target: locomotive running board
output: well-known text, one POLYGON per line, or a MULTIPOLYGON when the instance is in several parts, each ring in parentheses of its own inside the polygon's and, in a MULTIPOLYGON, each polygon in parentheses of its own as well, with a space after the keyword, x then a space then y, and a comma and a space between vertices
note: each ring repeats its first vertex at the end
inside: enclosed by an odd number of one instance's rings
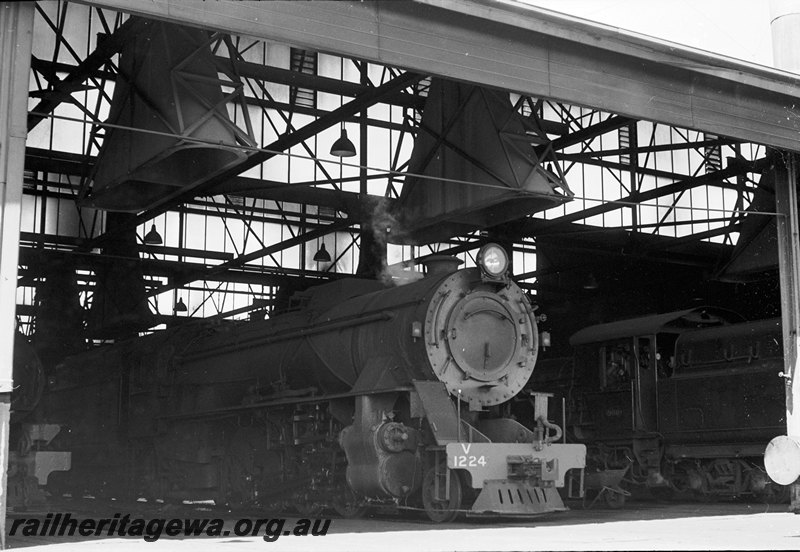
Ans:
POLYGON ((555 487, 541 487, 524 480, 488 480, 484 482, 483 488, 466 516, 522 516, 539 515, 568 510, 555 487))
POLYGON ((160 419, 187 419, 218 416, 228 414, 232 412, 244 411, 265 408, 272 408, 298 404, 309 404, 326 402, 334 400, 359 397, 360 396, 407 392, 412 391, 412 388, 408 386, 401 386, 397 387, 384 389, 376 389, 368 391, 355 391, 323 395, 312 395, 300 397, 287 398, 228 407, 208 410, 159 416, 160 419))

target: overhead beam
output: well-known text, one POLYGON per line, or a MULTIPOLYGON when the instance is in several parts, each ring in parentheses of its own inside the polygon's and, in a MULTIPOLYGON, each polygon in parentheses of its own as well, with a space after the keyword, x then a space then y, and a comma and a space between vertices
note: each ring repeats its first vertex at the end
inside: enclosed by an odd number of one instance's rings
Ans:
MULTIPOLYGON (((224 176, 229 177, 261 164, 266 161, 334 125, 339 123, 343 118, 352 116, 360 111, 380 102, 386 95, 391 94, 412 85, 422 79, 423 75, 408 72, 401 75, 377 87, 365 89, 363 93, 341 107, 294 131, 282 135, 258 152, 251 156, 234 170, 227 171, 224 176)), ((224 180, 223 178, 217 178, 214 183, 224 180)), ((211 185, 204 188, 209 189, 211 185)))
MULTIPOLYGON (((229 252, 214 251, 203 249, 184 248, 164 246, 162 245, 139 244, 138 247, 141 252, 147 254, 153 254, 195 258, 215 259, 226 261, 230 260, 234 258, 234 254, 229 252)), ((70 236, 63 236, 51 234, 45 234, 30 232, 20 232, 20 244, 35 244, 41 247, 47 245, 51 247, 59 247, 67 250, 81 245, 86 239, 70 236)))
POLYGON ((637 121, 627 117, 617 116, 612 116, 605 120, 563 136, 552 141, 551 145, 554 151, 558 151, 566 148, 586 141, 590 141, 597 137, 635 122, 637 121))
MULTIPOLYGON (((220 64, 227 65, 232 64, 240 76, 274 83, 300 87, 337 95, 355 97, 367 91, 370 87, 362 84, 316 75, 309 74, 257 63, 240 60, 230 60, 225 57, 217 56, 216 58, 220 64)), ((383 96, 383 103, 394 105, 419 109, 423 107, 425 98, 399 91, 383 96)))
MULTIPOLYGON (((323 179, 311 182, 291 183, 264 180, 248 177, 235 176, 204 192, 209 196, 226 194, 252 198, 267 199, 294 203, 329 207, 347 213, 350 219, 360 220, 362 199, 359 194, 315 187, 321 185, 361 180, 360 177, 327 180, 323 179)), ((26 169, 66 175, 82 176, 88 174, 96 161, 96 157, 27 147, 26 152, 26 169)), ((386 173, 367 176, 367 179, 378 179, 390 176, 386 173)), ((60 182, 52 186, 66 187, 66 183, 60 182)))
MULTIPOLYGON (((720 258, 729 255, 733 250, 732 246, 701 240, 723 234, 728 231, 736 231, 735 227, 728 226, 723 229, 716 229, 679 238, 619 229, 588 226, 576 223, 570 223, 557 235, 548 236, 541 241, 537 240, 537 251, 542 251, 548 245, 574 252, 575 267, 586 266, 586 262, 581 255, 589 255, 634 257, 667 263, 710 268, 715 267, 720 258)), ((540 269, 514 276, 516 280, 549 274, 550 269, 540 269)))
MULTIPOLYGON (((351 116, 379 102, 386 94, 390 94, 412 85, 422 79, 423 75, 407 72, 377 87, 369 88, 362 94, 328 114, 292 132, 285 133, 259 151, 249 156, 247 160, 223 172, 209 180, 204 184, 184 193, 171 198, 155 208, 143 212, 133 217, 129 224, 119 226, 114 232, 121 232, 137 226, 167 211, 174 206, 184 203, 195 197, 204 195, 224 181, 263 163, 296 145, 301 143, 328 128, 337 124, 345 117, 351 116)), ((96 248, 110 236, 108 232, 89 240, 85 248, 96 248)))
MULTIPOLYGON (((258 107, 266 110, 270 109, 282 112, 292 112, 296 114, 308 115, 316 118, 321 117, 331 112, 330 111, 318 108, 306 107, 301 105, 247 96, 244 100, 248 105, 258 107)), ((367 126, 416 134, 416 128, 405 124, 372 118, 367 118, 366 121, 367 126)), ((365 121, 359 116, 345 117, 342 121, 356 124, 361 124, 365 121)))
MULTIPOLYGON (((706 148, 726 146, 733 146, 741 142, 722 139, 714 139, 712 140, 701 140, 694 142, 681 142, 648 146, 637 146, 635 149, 637 154, 644 154, 662 152, 671 152, 684 151, 690 149, 698 150, 702 148, 706 148)), ((622 148, 598 150, 587 151, 583 153, 570 154, 572 159, 578 161, 585 159, 593 159, 608 156, 615 156, 631 154, 633 148, 630 147, 626 148, 622 148)))
MULTIPOLYGON (((651 261, 677 265, 701 267, 710 269, 717 265, 719 255, 686 253, 681 251, 672 251, 656 246, 640 250, 634 249, 627 251, 624 256, 651 261)), ((573 252, 576 258, 587 255, 602 255, 608 257, 613 257, 621 254, 619 246, 615 247, 609 245, 605 246, 601 244, 586 244, 582 245, 566 242, 558 246, 561 250, 573 252)), ((549 269, 541 269, 514 276, 517 281, 534 277, 538 277, 584 266, 588 264, 577 264, 572 266, 553 270, 549 269)))
POLYGON ((304 2, 282 1, 260 2, 187 2, 180 0, 81 0, 87 4, 154 18, 270 40, 405 68, 416 71, 604 110, 636 119, 651 120, 795 151, 800 150, 800 80, 796 75, 714 55, 529 6, 467 0, 417 0, 413 2, 304 2))
MULTIPOLYGON (((220 183, 261 164, 341 122, 342 118, 348 117, 381 101, 383 97, 407 87, 421 80, 424 76, 414 73, 404 73, 377 87, 370 88, 346 104, 304 126, 281 135, 274 141, 249 156, 242 162, 218 174, 201 185, 184 192, 177 192, 164 198, 159 205, 136 216, 131 224, 135 226, 164 212, 174 205, 183 203, 195 197, 205 195, 220 183)), ((104 239, 104 235, 94 239, 99 240, 104 239)), ((119 231, 123 230, 125 226, 120 226, 119 231)))
MULTIPOLYGON (((256 198, 310 205, 329 207, 347 213, 351 220, 359 221, 364 217, 363 198, 360 194, 353 192, 345 192, 331 189, 319 188, 309 184, 288 184, 241 177, 236 177, 223 183, 209 193, 216 194, 227 194, 251 198, 256 198)), ((320 181, 314 184, 327 184, 340 182, 340 180, 334 179, 320 181)), ((386 173, 367 178, 372 179, 387 178, 386 173)), ((385 201, 393 202, 392 198, 385 201)))
MULTIPOLYGON (((631 164, 610 161, 605 159, 585 156, 581 154, 562 153, 557 156, 560 161, 568 161, 568 162, 601 167, 607 169, 614 169, 629 172, 634 169, 631 164)), ((650 168, 637 165, 636 170, 637 175, 643 175, 673 180, 678 179, 685 179, 688 175, 663 170, 650 168)))
POLYGON ((97 47, 63 79, 55 83, 51 83, 50 87, 43 95, 42 100, 29 112, 27 124, 29 132, 45 118, 67 97, 74 91, 82 90, 84 81, 97 72, 99 68, 121 49, 125 42, 138 32, 140 25, 136 20, 128 19, 118 29, 98 42, 97 47))
POLYGON ((255 310, 264 309, 274 305, 275 301, 268 301, 264 300, 262 301, 258 301, 246 306, 219 313, 215 315, 206 318, 206 320, 211 319, 222 319, 241 314, 248 313, 255 310))
MULTIPOLYGON (((741 232, 742 228, 742 223, 732 223, 716 228, 680 237, 674 238, 668 243, 661 246, 650 246, 645 250, 659 250, 664 251, 683 246, 684 244, 697 242, 711 238, 717 237, 736 232, 741 232)), ((702 220, 697 223, 702 224, 702 220)))
MULTIPOLYGON (((282 68, 264 64, 232 59, 218 55, 214 58, 219 66, 233 66, 239 76, 265 82, 306 88, 321 92, 345 96, 354 97, 364 92, 369 87, 361 84, 282 68)), ((101 70, 102 56, 110 57, 116 53, 108 47, 121 48, 115 32, 111 43, 101 42, 101 46, 95 52, 101 60, 99 66, 91 56, 79 64, 73 64, 32 58, 32 68, 56 83, 56 88, 32 92, 31 96, 51 97, 59 94, 63 97, 78 89, 85 90, 85 79, 98 78, 114 82, 117 77, 116 73, 101 70), (67 77, 59 82, 56 73, 68 73, 67 77)), ((405 92, 397 92, 384 97, 384 103, 401 107, 421 109, 426 98, 405 92)), ((124 37, 130 36, 129 31, 118 35, 124 37)), ((247 101, 252 102, 257 99, 248 97, 247 101)))
MULTIPOLYGON (((95 270, 114 260, 100 254, 67 250, 45 249, 24 246, 19 248, 20 276, 15 285, 26 286, 35 286, 39 284, 33 279, 41 273, 35 268, 42 264, 51 264, 57 261, 69 261, 76 269, 95 270)), ((300 278, 330 279, 337 276, 336 274, 311 271, 303 273, 297 270, 246 265, 239 267, 206 274, 206 281, 279 286, 300 278)), ((176 261, 148 258, 141 258, 143 273, 150 277, 174 279, 183 277, 187 274, 203 273, 210 268, 207 264, 188 261, 176 261)))
POLYGON ((151 291, 148 295, 157 295, 183 286, 193 281, 208 279, 217 274, 241 267, 247 263, 318 238, 339 230, 343 230, 353 223, 348 220, 340 220, 340 221, 312 230, 275 244, 267 246, 253 252, 241 255, 229 261, 201 270, 192 272, 181 277, 175 278, 172 282, 151 291))
MULTIPOLYGON (((569 223, 630 206, 635 203, 641 203, 672 194, 681 192, 740 174, 743 169, 738 165, 717 171, 656 188, 645 192, 639 192, 614 201, 609 201, 600 205, 552 219, 546 220, 538 220, 535 224, 531 224, 527 230, 522 230, 525 235, 534 235, 533 231, 543 236, 544 231, 569 223)), ((766 157, 753 162, 750 168, 750 172, 758 172, 768 167, 772 160, 766 157)))
MULTIPOLYGON (((39 148, 26 147, 25 154, 25 168, 29 170, 47 172, 57 174, 78 176, 82 177, 88 175, 96 161, 96 157, 79 154, 39 148)), ((63 186, 63 182, 58 185, 63 186)))

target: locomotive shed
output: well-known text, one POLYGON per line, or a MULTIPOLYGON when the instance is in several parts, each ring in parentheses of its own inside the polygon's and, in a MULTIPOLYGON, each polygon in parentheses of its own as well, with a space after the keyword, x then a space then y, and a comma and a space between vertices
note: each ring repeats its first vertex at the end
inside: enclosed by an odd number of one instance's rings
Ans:
MULTIPOLYGON (((800 8, 775 1, 772 25, 776 70, 508 0, 415 0, 407 2, 192 2, 180 0, 83 0, 71 2, 0 2, 0 168, 3 184, 0 253, 1 406, 4 543, 19 547, 60 541, 6 534, 14 519, 70 509, 63 497, 87 497, 91 516, 113 515, 114 501, 141 499, 135 510, 157 514, 162 506, 209 499, 232 511, 289 511, 291 516, 376 516, 339 521, 330 546, 348 548, 347 534, 388 533, 426 548, 468 530, 473 541, 443 548, 486 549, 497 535, 526 542, 537 528, 575 527, 575 541, 545 540, 553 549, 598 548, 591 533, 613 548, 734 547, 711 537, 737 524, 773 532, 770 540, 736 543, 790 549, 792 512, 800 512, 800 383, 794 378, 800 331, 800 238, 797 196, 800 60, 792 56, 800 8), (665 524, 652 540, 620 541, 656 518, 665 524), (399 504, 403 516, 385 514, 399 504)), ((360 535, 352 546, 375 546, 360 535)))

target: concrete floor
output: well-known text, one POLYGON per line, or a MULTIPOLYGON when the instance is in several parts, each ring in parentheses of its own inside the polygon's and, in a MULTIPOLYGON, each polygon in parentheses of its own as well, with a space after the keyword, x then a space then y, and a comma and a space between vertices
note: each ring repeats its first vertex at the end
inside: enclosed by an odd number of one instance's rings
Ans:
MULTIPOLYGON (((786 512, 786 506, 761 504, 639 503, 627 505, 624 510, 581 509, 579 505, 569 512, 545 516, 532 521, 467 520, 445 525, 429 524, 417 516, 398 519, 385 516, 354 520, 333 518, 326 536, 281 536, 272 542, 265 542, 261 536, 235 537, 232 530, 238 517, 265 517, 254 513, 235 515, 228 513, 183 510, 163 511, 156 514, 115 508, 99 514, 90 507, 62 507, 61 512, 70 511, 74 517, 112 517, 109 511, 130 513, 132 517, 189 518, 223 518, 230 535, 221 537, 171 538, 163 536, 154 543, 135 537, 121 538, 37 537, 18 534, 7 539, 8 548, 24 548, 28 551, 49 550, 53 552, 107 550, 182 550, 193 552, 236 550, 312 551, 391 551, 570 550, 800 550, 800 516, 786 512)), ((11 514, 7 523, 9 529, 15 519, 22 517, 30 519, 36 516, 21 512, 11 514)), ((294 528, 297 519, 287 515, 285 528, 294 528)), ((36 517, 43 521, 46 516, 41 511, 36 517)))

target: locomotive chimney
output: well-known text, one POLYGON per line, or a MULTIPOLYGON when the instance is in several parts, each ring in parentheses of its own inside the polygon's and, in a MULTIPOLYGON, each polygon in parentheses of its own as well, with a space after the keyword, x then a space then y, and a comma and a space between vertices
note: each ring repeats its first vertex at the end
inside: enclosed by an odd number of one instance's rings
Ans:
POLYGON ((460 265, 464 262, 459 259, 449 255, 432 255, 422 260, 421 263, 426 269, 426 276, 434 276, 450 274, 456 271, 459 265, 460 265))

